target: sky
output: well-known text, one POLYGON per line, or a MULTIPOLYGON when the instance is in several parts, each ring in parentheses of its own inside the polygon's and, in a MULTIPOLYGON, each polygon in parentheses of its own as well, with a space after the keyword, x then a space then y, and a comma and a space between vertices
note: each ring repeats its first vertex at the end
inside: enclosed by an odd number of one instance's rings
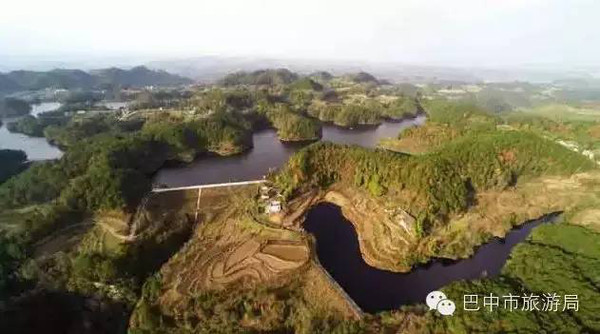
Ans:
POLYGON ((457 66, 484 66, 493 67, 530 65, 577 66, 595 66, 600 64, 600 1, 584 0, 322 0, 289 1, 285 0, 170 0, 166 1, 112 0, 95 1, 75 0, 20 0, 3 2, 0 13, 0 56, 11 58, 59 59, 73 57, 117 57, 144 58, 193 57, 209 55, 301 59, 354 60, 375 62, 457 66))

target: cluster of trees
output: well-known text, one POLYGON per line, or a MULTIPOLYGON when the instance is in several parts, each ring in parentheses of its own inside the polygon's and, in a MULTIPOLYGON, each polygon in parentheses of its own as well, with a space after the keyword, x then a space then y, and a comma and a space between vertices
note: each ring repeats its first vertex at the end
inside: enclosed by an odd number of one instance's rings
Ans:
POLYGON ((236 113, 219 113, 207 118, 196 119, 191 121, 173 120, 159 117, 148 121, 141 130, 141 135, 146 138, 162 142, 169 146, 170 158, 189 162, 200 153, 211 152, 223 155, 229 155, 239 153, 251 147, 252 143, 251 134, 252 124, 241 115, 236 113))
POLYGON ((269 69, 267 70, 260 70, 248 73, 243 71, 230 74, 223 78, 220 83, 225 86, 250 85, 286 85, 299 78, 298 75, 286 69, 269 69))
POLYGON ((30 277, 24 266, 30 258, 33 251, 32 243, 61 227, 79 221, 82 217, 73 215, 65 209, 55 205, 44 205, 42 206, 32 206, 16 211, 6 210, 3 206, 0 210, 0 262, 0 298, 4 298, 21 292, 31 287, 30 277))
POLYGON ((179 103, 181 107, 194 110, 198 114, 206 115, 208 114, 228 112, 242 112, 251 109, 254 105, 255 99, 255 95, 248 90, 242 88, 238 89, 228 90, 217 88, 212 88, 193 95, 190 99, 184 100, 179 103))
MULTIPOLYGON (((32 288, 37 283, 38 288, 18 298, 21 302, 15 303, 9 300, 10 310, 18 315, 19 321, 6 321, 7 312, 4 308, 0 327, 21 331, 30 327, 23 323, 29 320, 44 321, 40 315, 33 312, 37 293, 49 290, 59 294, 81 296, 89 302, 70 305, 51 300, 45 307, 60 312, 68 313, 65 323, 57 323, 56 319, 51 319, 54 330, 62 331, 72 327, 71 323, 78 323, 83 316, 82 323, 89 326, 93 319, 99 320, 100 324, 93 324, 94 328, 107 327, 108 332, 122 331, 126 329, 130 314, 138 299, 143 283, 149 275, 157 271, 164 262, 174 254, 189 237, 192 231, 193 221, 183 214, 147 218, 142 224, 152 224, 152 227, 138 234, 135 242, 112 244, 108 246, 101 245, 107 237, 93 228, 83 238, 75 248, 65 248, 60 252, 40 258, 28 259, 27 241, 5 238, 0 233, 0 297, 32 288), (90 307, 89 300, 95 301, 90 307), (111 306, 118 306, 115 310, 111 306)), ((48 221, 42 214, 34 214, 28 221, 28 231, 32 226, 39 232, 39 224, 48 221)), ((59 218, 72 224, 85 217, 63 216, 59 218)), ((43 234, 38 234, 36 239, 29 238, 29 243, 51 233, 47 228, 43 234)), ((54 231, 62 227, 53 224, 54 231)), ((52 206, 55 213, 58 206, 52 206)))
POLYGON ((0 207, 10 208, 35 203, 42 203, 59 198, 61 204, 76 210, 93 211, 100 208, 123 208, 135 206, 143 193, 151 187, 150 175, 163 165, 166 160, 175 159, 189 161, 201 152, 213 152, 224 155, 237 153, 251 146, 251 132, 252 124, 241 115, 228 113, 220 113, 208 118, 203 118, 190 121, 171 121, 161 118, 149 120, 146 124, 138 122, 119 122, 111 115, 99 115, 92 117, 74 118, 65 126, 50 126, 44 131, 48 139, 67 149, 66 153, 59 161, 35 163, 30 168, 0 186, 0 207))
POLYGON ((74 105, 81 104, 92 105, 102 100, 102 94, 98 92, 88 90, 79 89, 73 90, 59 96, 58 101, 63 105, 70 105, 70 104, 74 105))
POLYGON ((418 101, 413 98, 400 96, 390 102, 386 103, 381 102, 373 98, 368 98, 361 101, 355 101, 347 103, 330 103, 322 101, 313 101, 307 109, 307 113, 311 116, 326 122, 332 122, 337 125, 342 126, 354 126, 362 124, 379 124, 385 119, 400 119, 413 116, 421 112, 421 108, 418 101))
POLYGON ((325 87, 320 83, 308 77, 304 77, 298 79, 294 81, 289 85, 289 89, 294 90, 299 90, 322 91, 325 87))
POLYGON ((318 122, 292 110, 285 104, 277 103, 266 108, 264 115, 277 130, 279 140, 288 141, 318 140, 321 136, 321 126, 318 122))
MULTIPOLYGON (((272 94, 267 90, 257 90, 253 91, 241 88, 231 90, 211 89, 198 94, 188 101, 186 107, 191 108, 197 113, 203 115, 211 115, 212 120, 226 117, 241 125, 242 129, 249 131, 266 126, 273 126, 277 131, 280 139, 286 141, 314 140, 320 138, 321 132, 320 124, 307 116, 304 112, 304 105, 307 100, 294 99, 293 96, 297 96, 306 91, 300 89, 288 90, 289 95, 272 94)), ((309 103, 313 95, 309 95, 309 103)))
POLYGON ((416 114, 425 112, 420 104, 420 101, 416 98, 405 95, 400 95, 398 98, 387 104, 384 104, 383 109, 383 115, 388 118, 393 119, 401 119, 414 116, 416 114))
POLYGON ((348 79, 353 82, 358 83, 375 83, 375 84, 379 83, 379 82, 376 77, 369 73, 365 72, 359 72, 357 73, 351 74, 347 76, 348 79))
MULTIPOLYGON (((418 100, 414 97, 395 95, 379 99, 376 91, 368 97, 363 90, 363 83, 373 83, 374 79, 366 73, 360 73, 355 76, 359 83, 349 88, 358 90, 339 93, 331 87, 327 87, 328 83, 333 77, 328 73, 318 73, 311 76, 303 77, 284 69, 236 73, 226 76, 221 82, 221 87, 212 87, 187 96, 171 96, 164 100, 156 98, 146 104, 141 103, 137 106, 158 107, 176 107, 186 110, 189 114, 206 116, 222 113, 243 113, 247 119, 251 119, 255 128, 267 124, 277 129, 281 140, 313 140, 320 137, 320 125, 311 118, 334 123, 343 126, 353 126, 361 124, 378 124, 384 119, 399 119, 417 114, 422 111, 418 100), (356 93, 359 98, 351 95, 356 93)), ((157 94, 148 92, 149 96, 157 94)))
POLYGON ((45 137, 50 142, 64 148, 71 146, 83 139, 102 133, 110 133, 115 134, 131 132, 139 130, 145 122, 141 120, 117 121, 115 115, 111 114, 105 114, 65 116, 63 112, 59 111, 53 111, 40 114, 36 117, 29 115, 21 118, 15 122, 7 123, 8 131, 22 133, 30 136, 39 137, 45 137))
POLYGON ((58 127, 66 125, 71 117, 65 117, 63 112, 55 111, 40 114, 37 116, 28 115, 21 118, 14 122, 7 123, 7 127, 10 132, 22 133, 29 136, 38 137, 44 137, 44 131, 47 127, 52 126, 58 127))
POLYGON ((0 184, 7 180, 7 179, 21 171, 25 167, 25 163, 27 159, 25 152, 18 150, 0 149, 0 160, 2 163, 0 166, 0 184))
MULTIPOLYGON (((269 69, 250 72, 243 71, 230 74, 224 77, 220 83, 225 86, 248 85, 287 85, 299 79, 299 75, 286 69, 269 69)), ((352 83, 359 84, 373 84, 377 85, 381 82, 370 73, 362 72, 345 75, 343 78, 352 83)), ((325 83, 333 79, 333 76, 327 72, 317 72, 310 75, 308 77, 321 83, 325 83)))
MULTIPOLYGON (((49 124, 50 122, 40 118, 41 122, 45 125, 43 132, 48 141, 60 147, 65 148, 73 146, 82 140, 100 134, 110 134, 115 135, 132 132, 140 129, 143 124, 141 121, 127 121, 123 122, 117 121, 115 116, 111 114, 98 114, 98 115, 78 117, 77 116, 70 118, 66 124, 60 124, 64 122, 64 119, 55 119, 59 124, 49 124)), ((49 120, 52 118, 48 117, 44 118, 49 120)))
POLYGON ((442 147, 436 154, 447 159, 452 159, 454 165, 464 179, 468 179, 476 189, 502 188, 516 184, 518 178, 524 175, 537 176, 545 173, 555 175, 567 175, 595 168, 594 163, 585 157, 558 144, 529 132, 509 131, 495 131, 489 132, 476 133, 456 140, 442 147))
MULTIPOLYGON (((0 185, 0 222, 8 221, 11 225, 12 242, 1 245, 28 249, 37 241, 55 231, 81 222, 85 217, 104 210, 117 210, 132 211, 151 188, 151 176, 169 157, 169 146, 165 143, 149 139, 137 134, 124 134, 117 136, 105 134, 86 139, 70 147, 60 160, 34 163, 31 167, 0 185)), ((135 275, 139 274, 143 278, 147 271, 136 271, 143 264, 158 260, 165 261, 162 257, 151 256, 143 260, 144 249, 138 249, 133 246, 128 246, 125 253, 111 254, 88 252, 75 252, 65 257, 52 257, 45 262, 32 261, 26 262, 23 255, 0 252, 0 293, 16 293, 14 287, 28 280, 35 282, 50 280, 51 286, 88 295, 100 292, 109 296, 117 289, 121 300, 131 305, 135 302, 138 280, 135 275)), ((170 241, 166 236, 161 236, 158 243, 170 241)), ((144 270, 156 271, 156 262, 153 268, 144 270)), ((148 246, 141 241, 141 247, 148 246)))
POLYGON ((34 137, 43 137, 44 135, 43 131, 46 126, 37 118, 34 116, 28 115, 23 117, 16 122, 7 123, 7 128, 10 132, 21 133, 34 137))
POLYGON ((9 180, 0 186, 0 206, 7 209, 56 200, 58 204, 77 211, 92 211, 102 208, 112 209, 132 207, 136 205, 145 191, 149 190, 151 186, 148 176, 161 166, 166 158, 167 149, 162 147, 160 143, 144 141, 131 135, 120 137, 101 137, 85 140, 69 151, 59 161, 34 163, 30 168, 9 180))
MULTIPOLYGON (((362 85, 349 88, 356 90, 342 93, 346 95, 355 93, 365 98, 354 100, 344 101, 344 97, 333 89, 325 86, 333 76, 327 73, 319 73, 306 77, 300 77, 286 70, 269 70, 250 73, 237 73, 227 77, 223 81, 224 86, 255 86, 266 85, 270 88, 263 88, 253 92, 238 89, 233 91, 236 92, 240 105, 233 108, 249 109, 253 106, 262 114, 267 115, 272 125, 279 129, 283 117, 273 117, 269 115, 290 116, 289 124, 302 120, 305 129, 312 135, 314 127, 301 117, 307 116, 342 126, 353 126, 361 124, 376 124, 381 123, 383 119, 399 119, 414 115, 422 111, 418 101, 415 97, 409 97, 402 95, 394 96, 386 100, 376 99, 377 93, 367 96, 362 85), (280 104, 286 104, 295 114, 277 112, 282 110, 280 104), (275 112, 267 113, 263 110, 271 108, 275 112), (265 76, 269 76, 270 80, 261 80, 265 76), (271 79, 274 75, 278 79, 271 79), (277 124, 272 121, 277 120, 277 124)), ((223 110, 232 104, 224 100, 233 95, 232 91, 225 92, 220 90, 205 95, 199 110, 223 110)), ((377 83, 377 79, 366 73, 361 73, 351 76, 358 81, 352 81, 362 84, 369 83, 377 83)), ((298 133, 294 137, 307 139, 312 137, 298 133)))
POLYGON ((503 119, 508 126, 522 130, 534 132, 540 135, 560 140, 575 141, 578 145, 580 149, 591 150, 600 150, 600 120, 586 119, 570 119, 566 117, 562 119, 551 118, 552 115, 545 116, 523 112, 514 112, 503 115, 503 119))
POLYGON ((90 72, 98 86, 103 87, 118 86, 127 87, 161 86, 175 86, 192 84, 193 80, 161 70, 151 70, 144 66, 137 66, 127 70, 116 68, 109 68, 90 72))
POLYGON ((74 89, 57 95, 57 99, 61 104, 59 108, 51 113, 56 114, 74 113, 82 110, 86 111, 95 110, 105 110, 104 106, 98 104, 105 96, 104 92, 82 89, 74 89))
POLYGON ((67 176, 62 168, 58 163, 52 162, 36 162, 24 171, 16 176, 8 180, 0 186, 0 208, 7 209, 24 206, 31 204, 47 202, 57 197, 68 180, 67 176))
POLYGON ((8 236, 0 231, 0 298, 5 299, 7 296, 9 291, 14 290, 19 283, 19 281, 16 272, 21 263, 27 257, 26 250, 20 242, 8 236))
POLYGON ((319 71, 312 73, 308 76, 312 79, 322 84, 327 82, 333 79, 334 77, 332 74, 326 71, 319 71))
POLYGON ((446 124, 460 130, 481 128, 485 130, 493 130, 496 124, 500 123, 500 118, 491 114, 485 109, 474 103, 465 101, 453 102, 442 100, 431 100, 424 103, 424 108, 428 116, 428 121, 440 124, 446 124))
POLYGON ((467 207, 468 191, 464 181, 451 162, 436 155, 422 156, 406 156, 384 151, 373 151, 355 146, 338 145, 330 143, 316 143, 301 150, 291 157, 287 165, 273 178, 286 197, 311 187, 325 188, 334 183, 342 183, 352 187, 364 188, 376 196, 386 195, 400 201, 399 205, 408 208, 414 213, 419 213, 421 221, 426 219, 432 222, 437 218, 453 212, 461 211, 467 207))
POLYGON ((501 118, 491 113, 472 102, 451 102, 443 100, 427 100, 423 102, 423 110, 426 110, 428 118, 427 122, 422 126, 410 128, 402 132, 398 136, 398 140, 392 142, 391 147, 395 150, 412 153, 421 153, 425 151, 431 151, 440 149, 440 147, 455 139, 471 134, 495 131, 498 125, 502 122, 501 118))
MULTIPOLYGON (((99 209, 132 209, 137 205, 145 193, 151 189, 151 175, 163 165, 168 155, 168 147, 163 143, 145 140, 134 135, 125 135, 121 137, 103 137, 92 140, 88 145, 102 145, 99 150, 85 150, 79 158, 87 156, 87 166, 81 173, 71 175, 67 186, 61 191, 60 202, 71 209, 92 212, 99 209)), ((67 157, 66 162, 72 157, 67 157)))
POLYGON ((0 118, 7 117, 13 117, 27 115, 31 110, 30 104, 26 101, 20 99, 7 97, 0 101, 0 118))
POLYGON ((160 275, 154 275, 144 285, 140 301, 132 315, 130 331, 134 333, 145 333, 168 332, 176 333, 189 332, 215 332, 232 333, 255 332, 306 333, 357 333, 364 332, 364 324, 354 320, 346 320, 341 315, 322 309, 317 310, 313 305, 293 283, 279 287, 258 287, 254 289, 247 289, 237 288, 233 291, 208 291, 192 298, 185 313, 169 314, 162 311, 159 302, 160 293, 162 289, 160 275))
POLYGON ((312 104, 308 109, 308 114, 325 122, 332 122, 337 125, 342 126, 355 126, 361 124, 377 124, 381 122, 381 112, 375 108, 373 103, 363 103, 365 104, 354 103, 345 105, 340 103, 333 104, 316 102, 312 104))
POLYGON ((136 110, 143 109, 147 109, 170 108, 179 106, 182 100, 189 98, 192 94, 187 91, 171 90, 157 90, 153 91, 145 90, 144 91, 137 93, 134 100, 130 105, 130 109, 136 110))
MULTIPOLYGON (((120 208, 128 200, 137 201, 148 189, 139 192, 135 190, 149 184, 149 174, 157 169, 167 156, 167 145, 138 136, 130 135, 118 139, 108 136, 97 137, 86 143, 70 148, 60 161, 43 164, 48 168, 54 163, 57 172, 62 172, 66 179, 62 181, 54 179, 62 187, 55 192, 55 199, 40 205, 27 202, 27 209, 9 210, 0 209, 0 223, 4 224, 7 213, 11 212, 15 216, 7 218, 9 223, 19 228, 9 230, 18 237, 5 238, 0 232, 0 297, 21 293, 26 284, 28 289, 37 284, 35 291, 51 290, 63 294, 74 294, 93 299, 95 303, 106 301, 120 305, 118 312, 112 313, 109 322, 122 324, 111 326, 124 331, 131 311, 137 302, 141 287, 147 276, 152 274, 188 240, 195 222, 175 207, 170 207, 169 215, 155 215, 149 210, 139 217, 141 226, 153 226, 139 232, 133 242, 104 244, 109 237, 100 232, 101 226, 91 227, 76 247, 64 247, 61 252, 47 254, 43 257, 30 258, 30 251, 35 243, 57 231, 57 238, 69 233, 71 227, 80 222, 86 225, 93 213, 98 220, 108 211, 102 209, 120 208)), ((69 307, 61 303, 52 302, 49 307, 63 311, 68 310, 70 321, 90 312, 89 306, 80 305, 69 307)), ((40 314, 28 314, 33 305, 16 304, 11 302, 10 307, 23 319, 36 319, 40 314)), ((98 310, 94 309, 93 316, 97 317, 108 310, 106 304, 98 310)), ((30 293, 22 296, 19 300, 29 301, 36 296, 30 293)), ((27 326, 15 323, 11 328, 18 331, 27 326)), ((29 179, 33 184, 48 178, 44 177, 35 180, 29 179)), ((55 330, 61 329, 61 324, 53 324, 55 330)), ((21 178, 29 170, 10 181, 21 178)), ((7 321, 0 321, 0 327, 5 325, 7 321)), ((21 205, 16 203, 9 208, 14 208, 21 205)), ((175 206, 184 202, 175 201, 175 206)))

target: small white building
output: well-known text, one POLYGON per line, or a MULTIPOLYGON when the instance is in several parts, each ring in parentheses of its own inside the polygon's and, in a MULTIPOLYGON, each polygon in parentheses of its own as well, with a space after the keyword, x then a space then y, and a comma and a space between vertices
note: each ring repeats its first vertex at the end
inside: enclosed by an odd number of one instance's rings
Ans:
POLYGON ((592 160, 595 160, 595 155, 593 151, 589 150, 583 150, 581 153, 588 158, 592 160))
POLYGON ((272 200, 274 201, 270 201, 266 207, 266 213, 268 214, 279 213, 281 210, 282 209, 280 201, 272 200))
POLYGON ((568 141, 558 140, 557 143, 573 151, 577 152, 579 151, 579 147, 577 143, 572 141, 568 141))

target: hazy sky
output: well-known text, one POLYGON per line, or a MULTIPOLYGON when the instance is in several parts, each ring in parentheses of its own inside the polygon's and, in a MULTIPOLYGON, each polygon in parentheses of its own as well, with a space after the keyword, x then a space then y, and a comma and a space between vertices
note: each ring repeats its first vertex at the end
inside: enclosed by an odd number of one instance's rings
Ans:
POLYGON ((7 0, 2 3, 0 14, 0 55, 58 57, 66 55, 188 57, 207 55, 360 60, 427 64, 493 66, 532 64, 579 65, 599 65, 600 58, 600 1, 590 0, 367 0, 363 1, 341 0, 210 0, 160 0, 110 0, 96 1, 74 0, 7 0))

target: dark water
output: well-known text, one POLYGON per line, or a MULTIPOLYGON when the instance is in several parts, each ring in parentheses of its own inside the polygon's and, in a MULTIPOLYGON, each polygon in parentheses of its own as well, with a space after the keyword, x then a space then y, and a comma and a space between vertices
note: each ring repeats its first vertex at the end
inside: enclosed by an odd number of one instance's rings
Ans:
MULTIPOLYGON (((6 127, 7 123, 13 122, 18 120, 18 118, 7 118, 2 120, 3 124, 0 128, 0 149, 6 149, 21 150, 25 151, 29 160, 39 160, 56 159, 62 157, 62 152, 56 147, 49 144, 45 138, 40 138, 30 137, 26 135, 15 133, 10 133, 6 127)), ((32 105, 31 115, 37 116, 37 114, 57 109, 60 105, 59 103, 49 102, 36 105, 32 105)))
POLYGON ((344 218, 339 207, 330 203, 321 203, 312 208, 307 215, 304 228, 315 236, 317 256, 324 267, 356 303, 366 312, 375 312, 394 309, 406 304, 424 303, 427 294, 454 281, 480 278, 485 275, 489 277, 499 274, 513 247, 526 238, 534 227, 556 218, 558 214, 550 215, 542 219, 527 222, 509 232, 504 239, 496 238, 478 248, 472 258, 456 261, 435 260, 425 265, 419 266, 407 273, 398 273, 377 269, 368 265, 362 258, 356 232, 352 224, 344 218))
MULTIPOLYGON (((277 168, 285 164, 291 155, 308 143, 284 143, 279 141, 274 130, 265 130, 253 134, 253 148, 243 154, 227 157, 210 156, 200 158, 190 164, 184 166, 164 168, 157 173, 154 180, 155 184, 164 184, 171 187, 249 180, 262 178, 271 168, 277 168)), ((322 140, 343 144, 354 144, 373 149, 381 138, 396 137, 401 130, 424 123, 425 117, 418 117, 414 119, 405 120, 401 122, 385 122, 378 126, 363 126, 352 129, 348 129, 330 125, 323 125, 322 140)))

